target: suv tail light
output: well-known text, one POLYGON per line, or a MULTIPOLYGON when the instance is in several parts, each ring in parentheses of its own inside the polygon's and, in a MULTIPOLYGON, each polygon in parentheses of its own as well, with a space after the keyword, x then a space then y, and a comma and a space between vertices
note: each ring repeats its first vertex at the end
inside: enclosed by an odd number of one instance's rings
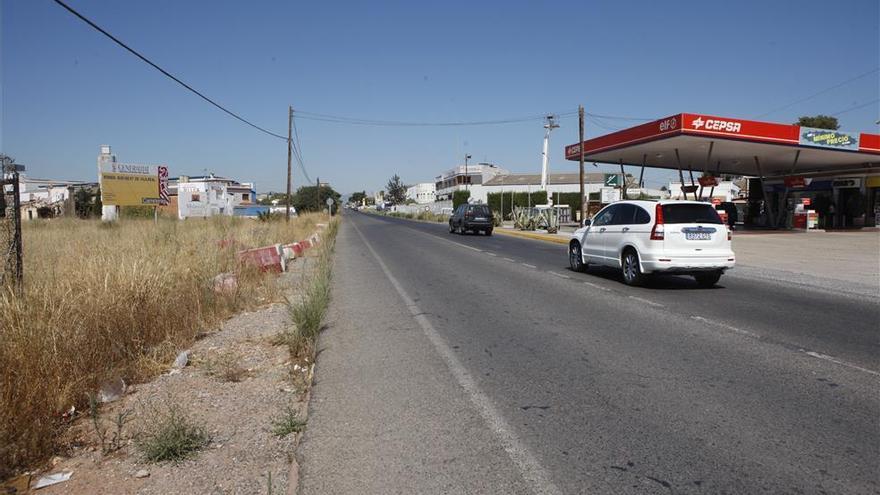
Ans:
POLYGON ((730 241, 732 240, 732 228, 730 227, 728 227, 727 232, 727 240, 730 241))
POLYGON ((653 240, 664 240, 665 236, 664 229, 664 222, 662 208, 661 204, 657 203, 655 211, 655 222, 651 232, 650 239, 653 240))

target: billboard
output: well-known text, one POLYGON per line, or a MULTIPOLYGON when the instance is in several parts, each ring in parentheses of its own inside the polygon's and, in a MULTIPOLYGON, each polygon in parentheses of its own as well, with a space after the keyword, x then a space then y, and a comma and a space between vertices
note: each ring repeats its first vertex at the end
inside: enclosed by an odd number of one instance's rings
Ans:
POLYGON ((859 140, 856 135, 839 131, 806 127, 800 127, 800 138, 799 143, 803 145, 819 147, 857 151, 859 150, 859 140))
POLYGON ((106 205, 125 206, 164 205, 168 203, 168 171, 166 166, 156 165, 130 164, 112 162, 102 165, 100 172, 101 194, 102 203, 106 205))

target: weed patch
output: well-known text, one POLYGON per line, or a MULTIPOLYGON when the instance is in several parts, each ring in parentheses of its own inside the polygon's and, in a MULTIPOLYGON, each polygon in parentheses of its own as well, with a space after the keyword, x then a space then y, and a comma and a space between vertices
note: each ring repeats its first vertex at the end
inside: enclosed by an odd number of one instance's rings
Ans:
POLYGON ((273 420, 272 425, 272 430, 273 434, 281 438, 282 438, 292 433, 299 433, 305 428, 306 422, 299 419, 298 413, 294 407, 288 405, 283 412, 281 416, 273 420))
POLYGON ((162 462, 167 461, 178 462, 187 458, 204 447, 209 443, 210 438, 205 428, 197 424, 176 404, 168 403, 163 411, 155 410, 151 411, 149 422, 145 429, 139 436, 138 445, 145 459, 150 462, 162 462))

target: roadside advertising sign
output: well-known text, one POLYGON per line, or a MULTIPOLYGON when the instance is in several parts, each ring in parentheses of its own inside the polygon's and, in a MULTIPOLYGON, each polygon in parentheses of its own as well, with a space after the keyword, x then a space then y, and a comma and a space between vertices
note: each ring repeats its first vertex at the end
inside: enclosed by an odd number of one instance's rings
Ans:
POLYGON ((165 205, 168 201, 168 172, 166 166, 137 164, 109 163, 102 166, 100 175, 101 191, 101 197, 103 205, 128 206, 165 205))
POLYGON ((714 187, 719 185, 718 178, 713 176, 703 176, 698 179, 699 184, 704 187, 714 187))
POLYGON ((831 130, 806 127, 800 127, 799 144, 810 146, 857 151, 859 150, 859 138, 854 134, 831 130))

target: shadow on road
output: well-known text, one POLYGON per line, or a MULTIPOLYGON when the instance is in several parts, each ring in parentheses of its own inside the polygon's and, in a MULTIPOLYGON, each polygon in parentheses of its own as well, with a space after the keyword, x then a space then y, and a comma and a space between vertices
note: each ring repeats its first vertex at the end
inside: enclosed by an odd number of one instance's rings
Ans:
MULTIPOLYGON (((642 286, 644 288, 660 290, 695 290, 699 291, 724 289, 725 287, 719 284, 712 287, 700 287, 692 277, 683 275, 649 275, 642 286)), ((571 272, 582 277, 595 277, 600 278, 618 283, 622 287, 629 287, 623 281, 620 271, 607 267, 590 267, 585 273, 579 273, 575 272, 569 267, 564 267, 571 272)))

